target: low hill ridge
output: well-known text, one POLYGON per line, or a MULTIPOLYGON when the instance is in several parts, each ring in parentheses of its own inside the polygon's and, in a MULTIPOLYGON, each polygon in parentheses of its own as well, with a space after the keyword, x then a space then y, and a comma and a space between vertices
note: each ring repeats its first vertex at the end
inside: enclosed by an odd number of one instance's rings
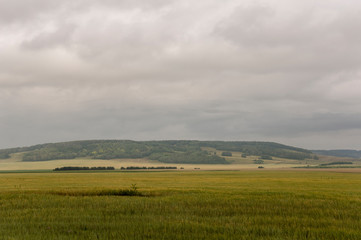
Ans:
POLYGON ((342 157, 357 158, 361 158, 361 151, 345 149, 337 149, 333 150, 312 150, 313 153, 321 155, 338 157, 342 157))
POLYGON ((219 151, 228 151, 241 152, 246 155, 267 156, 302 160, 314 157, 311 151, 303 149, 272 142, 240 141, 207 141, 185 140, 147 141, 118 140, 87 140, 83 141, 77 141, 54 143, 41 144, 28 147, 13 148, 0 150, 0 158, 9 158, 12 153, 24 153, 22 157, 22 161, 43 161, 61 159, 72 159, 80 157, 88 157, 96 159, 146 158, 166 163, 188 163, 221 164, 227 164, 226 159, 218 155, 213 151, 204 149, 215 149, 219 151))

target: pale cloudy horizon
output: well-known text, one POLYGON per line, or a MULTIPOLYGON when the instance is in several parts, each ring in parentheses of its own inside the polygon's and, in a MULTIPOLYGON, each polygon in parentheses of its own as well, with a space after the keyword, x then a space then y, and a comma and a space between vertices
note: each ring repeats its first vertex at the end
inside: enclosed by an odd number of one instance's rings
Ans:
POLYGON ((100 139, 163 140, 174 139, 250 141, 270 141, 310 149, 360 149, 361 135, 361 43, 361 2, 354 0, 305 1, 293 0, 227 0, 223 1, 209 0, 190 1, 160 0, 149 1, 143 0, 68 0, 60 1, 50 0, 10 1, 0 0, 0 148, 4 148, 76 140, 100 139))

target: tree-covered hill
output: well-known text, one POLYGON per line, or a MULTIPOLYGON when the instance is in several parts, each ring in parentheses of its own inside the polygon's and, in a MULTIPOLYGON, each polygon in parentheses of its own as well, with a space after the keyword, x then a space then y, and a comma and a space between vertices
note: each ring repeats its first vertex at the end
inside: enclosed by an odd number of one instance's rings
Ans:
POLYGON ((202 149, 209 148, 216 149, 220 151, 228 151, 241 152, 247 155, 268 156, 302 160, 313 157, 312 152, 307 150, 270 142, 251 142, 199 141, 172 140, 164 141, 142 141, 120 140, 89 140, 87 141, 78 141, 42 144, 28 147, 23 147, 0 150, 0 158, 9 158, 10 154, 24 152, 22 161, 42 161, 60 159, 72 159, 80 157, 87 157, 95 159, 143 158, 146 158, 166 163, 190 163, 213 164, 227 164, 228 162, 222 157, 215 154, 214 151, 206 151, 202 149))

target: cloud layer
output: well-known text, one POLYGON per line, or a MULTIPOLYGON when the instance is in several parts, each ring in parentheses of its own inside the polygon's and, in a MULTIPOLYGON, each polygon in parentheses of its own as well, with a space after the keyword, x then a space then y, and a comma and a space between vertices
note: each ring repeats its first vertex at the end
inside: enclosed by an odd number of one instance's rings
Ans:
POLYGON ((65 0, 60 2, 51 0, 11 1, 0 0, 0 148, 40 143, 84 139, 184 139, 259 140, 274 141, 309 148, 360 148, 361 132, 361 44, 361 35, 359 28, 361 21, 361 2, 354 0, 347 1, 331 0, 326 2, 282 0, 229 0, 225 1, 207 0, 198 1, 94 0, 65 0))

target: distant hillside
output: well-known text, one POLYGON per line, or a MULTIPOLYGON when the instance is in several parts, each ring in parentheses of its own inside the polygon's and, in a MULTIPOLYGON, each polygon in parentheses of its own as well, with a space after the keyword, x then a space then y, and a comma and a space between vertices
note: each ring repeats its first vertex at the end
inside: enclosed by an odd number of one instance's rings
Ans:
POLYGON ((230 151, 241 152, 246 155, 267 156, 301 160, 313 157, 313 153, 307 150, 270 142, 235 142, 213 141, 183 141, 179 140, 159 141, 141 141, 119 140, 89 140, 87 141, 78 141, 42 144, 28 147, 23 147, 0 150, 0 158, 9 158, 11 153, 24 153, 22 161, 43 161, 61 159, 72 159, 80 157, 87 157, 95 159, 143 158, 146 158, 166 163, 226 164, 228 163, 224 158, 219 156, 213 151, 205 151, 204 148, 210 148, 222 151, 230 151))
POLYGON ((361 151, 353 150, 346 150, 340 149, 338 150, 312 150, 312 152, 316 154, 328 156, 343 157, 357 158, 361 158, 361 151))

